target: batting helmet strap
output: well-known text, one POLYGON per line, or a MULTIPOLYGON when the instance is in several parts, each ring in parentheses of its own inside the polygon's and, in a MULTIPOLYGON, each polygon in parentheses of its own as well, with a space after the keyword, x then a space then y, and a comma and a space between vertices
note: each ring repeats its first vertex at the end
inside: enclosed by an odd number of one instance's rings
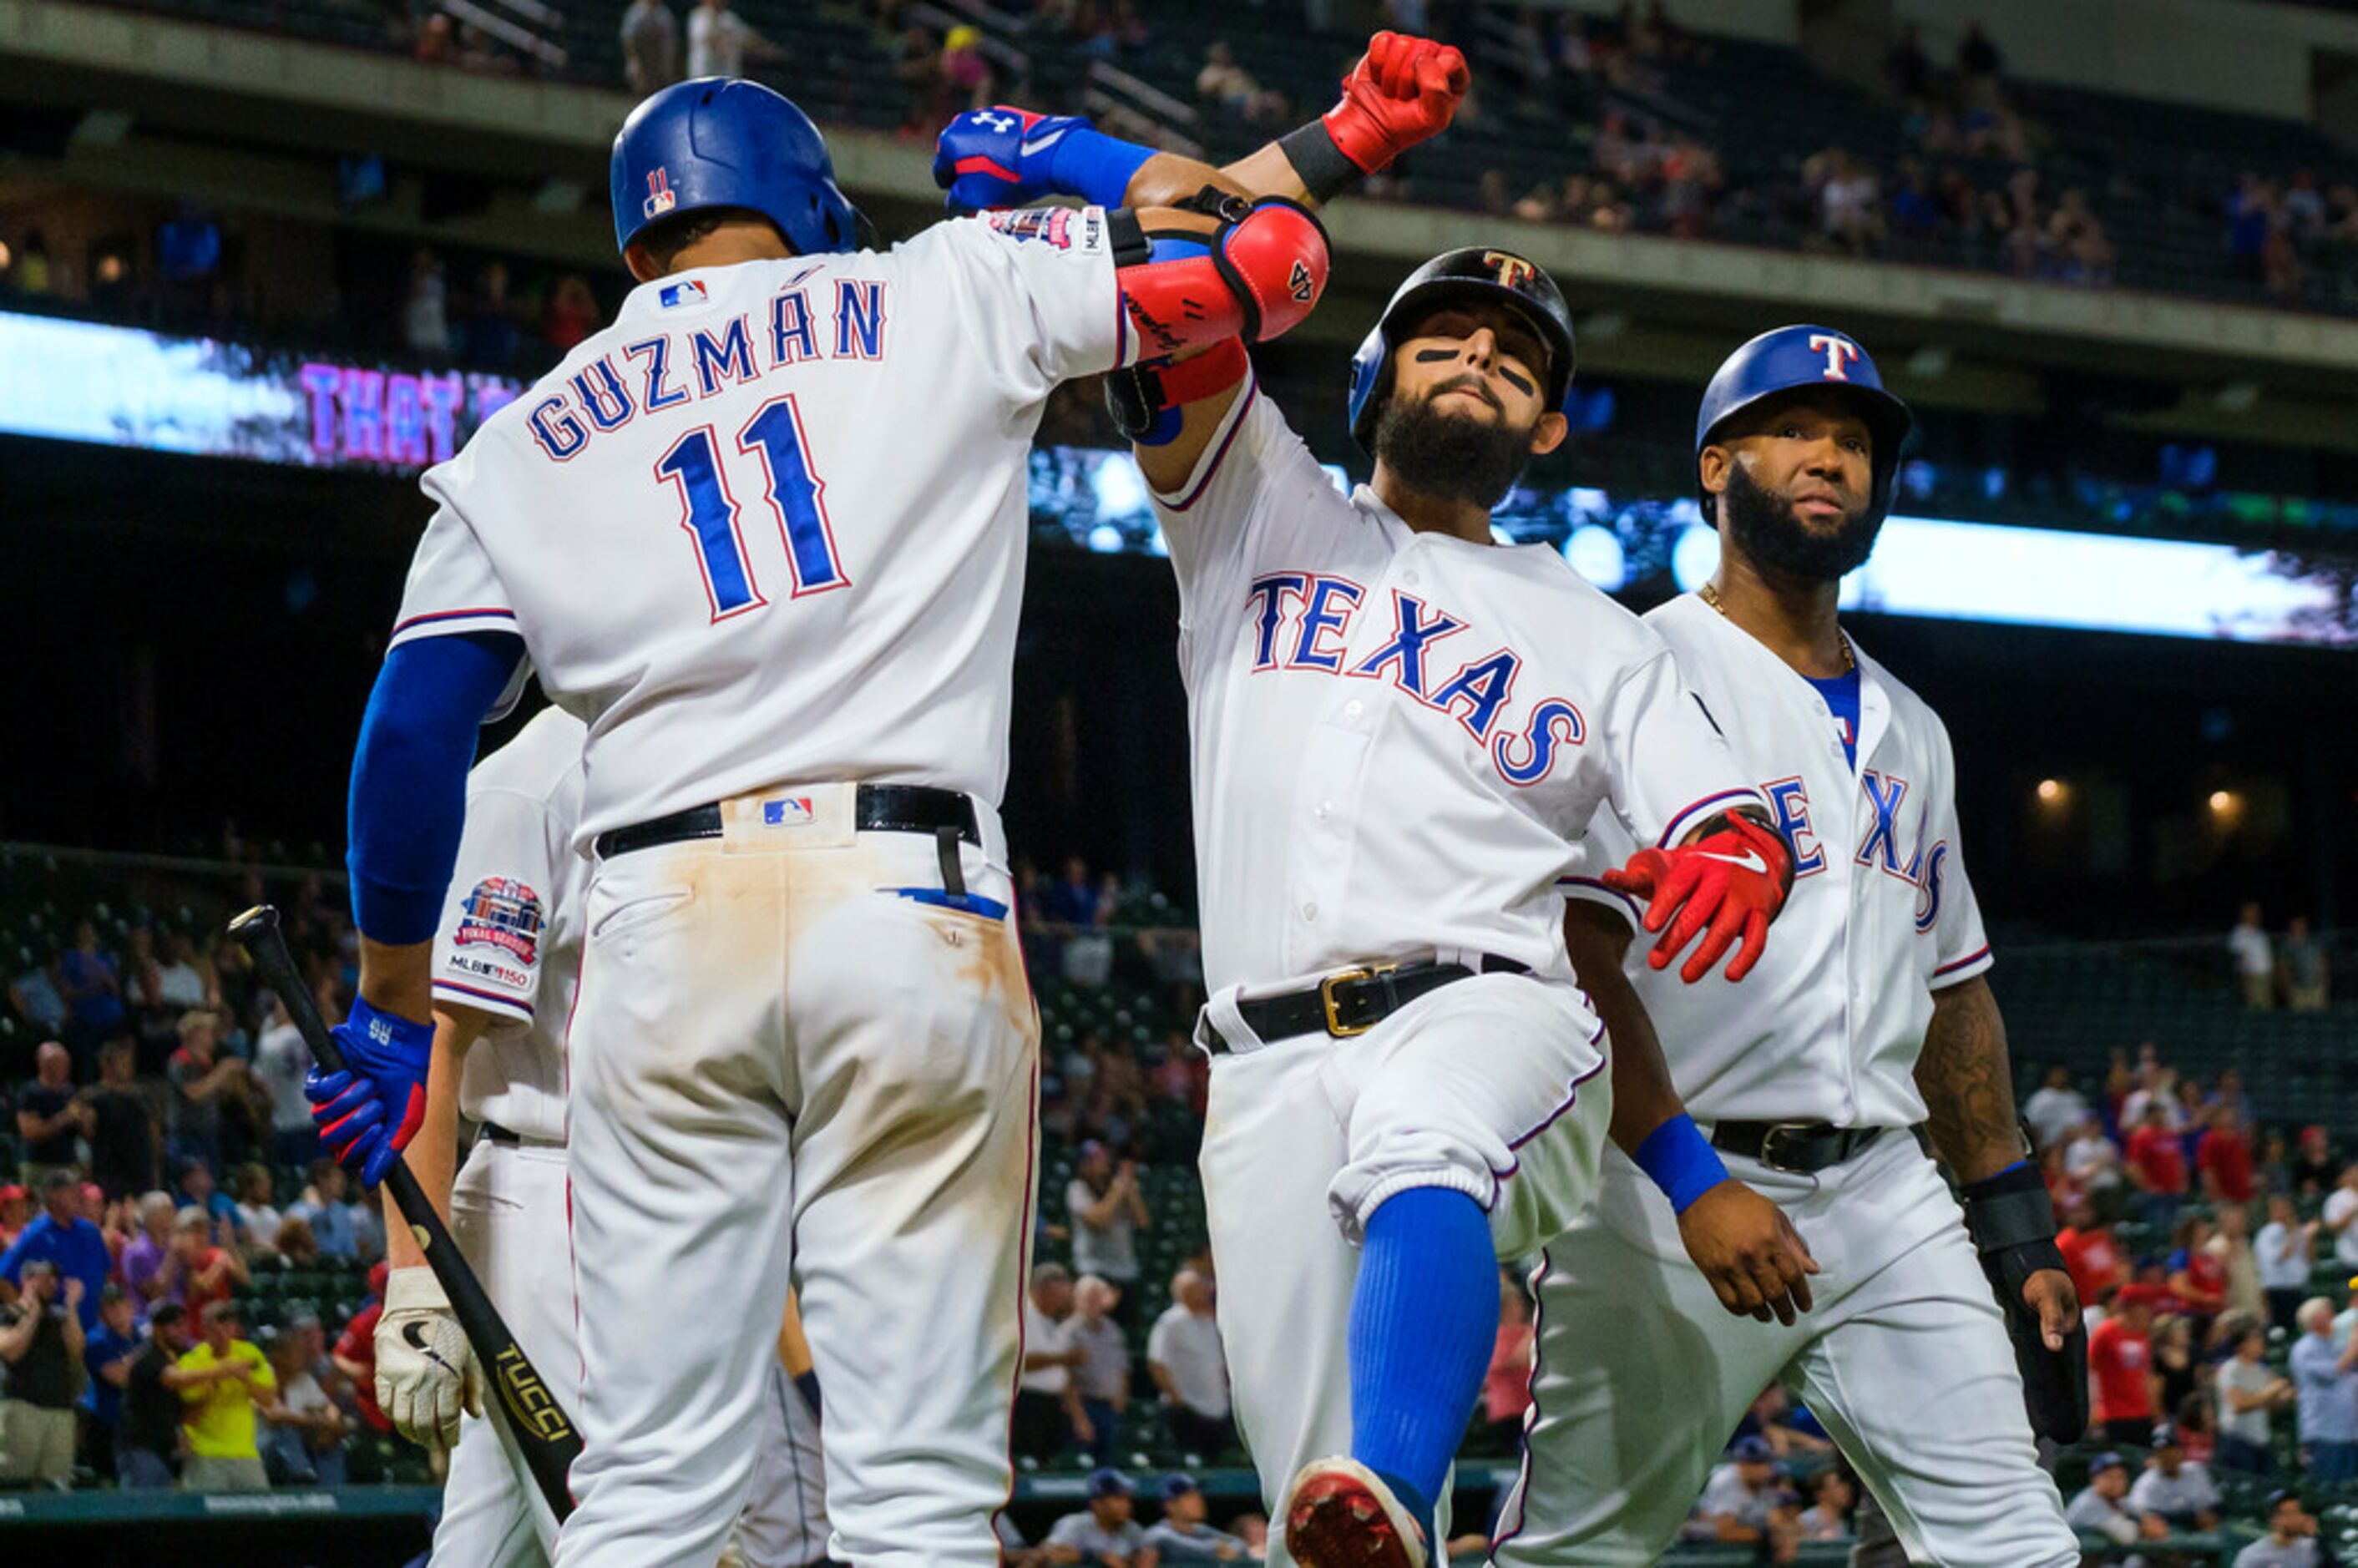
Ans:
MULTIPOLYGON (((1852 402, 1870 429, 1873 503, 1877 518, 1887 513, 1894 498, 1900 450, 1912 428, 1912 415, 1904 402, 1886 389, 1877 366, 1860 344, 1849 336, 1821 326, 1793 325, 1763 333, 1742 345, 1723 362, 1707 386, 1697 416, 1694 448, 1696 459, 1740 413, 1770 398, 1804 390, 1833 390, 1852 402)), ((1705 516, 1715 518, 1714 496, 1700 495, 1705 516)))
POLYGON ((799 254, 849 251, 862 245, 872 230, 838 187, 824 138, 810 119, 787 98, 758 83, 714 76, 681 82, 650 96, 632 112, 615 140, 609 175, 619 249, 625 250, 651 224, 683 213, 719 207, 748 209, 771 221, 799 254))
POLYGON ((1568 306, 1553 280, 1535 264, 1515 254, 1486 247, 1468 247, 1445 253, 1419 266, 1396 290, 1379 321, 1354 356, 1347 404, 1352 435, 1372 456, 1375 422, 1389 384, 1390 360, 1405 329, 1429 309, 1453 299, 1503 303, 1525 316, 1547 349, 1545 407, 1561 409, 1572 383, 1575 362, 1574 325, 1568 306))

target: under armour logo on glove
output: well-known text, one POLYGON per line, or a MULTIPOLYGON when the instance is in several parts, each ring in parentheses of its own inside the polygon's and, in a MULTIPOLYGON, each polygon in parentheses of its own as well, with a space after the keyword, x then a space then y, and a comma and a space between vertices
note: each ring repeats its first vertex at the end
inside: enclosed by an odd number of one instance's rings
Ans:
POLYGON ((313 1067, 303 1086, 323 1141, 341 1162, 358 1173, 365 1184, 377 1184, 422 1122, 433 1026, 378 1011, 362 1000, 356 1000, 351 1017, 332 1032, 345 1062, 345 1070, 330 1073, 313 1067))

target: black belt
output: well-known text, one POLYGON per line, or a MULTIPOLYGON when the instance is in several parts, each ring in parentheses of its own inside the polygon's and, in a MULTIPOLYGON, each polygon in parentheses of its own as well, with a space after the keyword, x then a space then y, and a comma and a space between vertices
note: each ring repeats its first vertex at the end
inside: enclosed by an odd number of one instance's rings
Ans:
MULTIPOLYGON (((1351 969, 1330 976, 1317 985, 1303 990, 1238 1003, 1238 1017, 1265 1044, 1314 1033, 1342 1038, 1366 1033, 1390 1015, 1424 994, 1478 973, 1529 973, 1529 966, 1499 956, 1484 956, 1478 971, 1457 963, 1431 963, 1406 967, 1389 965, 1351 969)), ((1228 1054, 1234 1047, 1207 1025, 1207 1048, 1213 1054, 1228 1054)))
POLYGON ((528 1139, 496 1122, 484 1121, 480 1128, 480 1137, 496 1145, 514 1148, 532 1147, 560 1147, 558 1143, 538 1139, 528 1139))
MULTIPOLYGON (((946 834, 979 846, 981 840, 971 799, 965 794, 936 787, 861 784, 857 786, 854 817, 855 830, 946 834)), ((725 831, 721 806, 708 804, 598 835, 594 847, 600 858, 609 858, 676 842, 721 837, 725 831)))
POLYGON ((1714 1125, 1710 1143, 1721 1152, 1755 1160, 1772 1168, 1803 1173, 1815 1173, 1849 1161, 1875 1143, 1889 1128, 1840 1128, 1820 1122, 1727 1121, 1714 1125))

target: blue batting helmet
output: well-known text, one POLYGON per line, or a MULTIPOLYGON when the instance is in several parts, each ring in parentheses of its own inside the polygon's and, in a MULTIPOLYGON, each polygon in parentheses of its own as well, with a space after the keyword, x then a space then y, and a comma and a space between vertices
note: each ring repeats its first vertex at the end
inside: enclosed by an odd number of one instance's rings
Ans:
POLYGON ((1354 356, 1347 403, 1350 429, 1358 445, 1372 455, 1375 424, 1389 381, 1390 361, 1397 334, 1420 313, 1449 299, 1486 299, 1503 303, 1525 316, 1549 351, 1544 407, 1561 409, 1574 376, 1575 355, 1573 319, 1564 298, 1551 276, 1535 264, 1509 252, 1476 246, 1445 252, 1420 266, 1399 287, 1378 322, 1354 356))
POLYGON ((681 82, 647 97, 632 112, 615 138, 609 176, 619 248, 625 250, 643 231, 659 220, 702 209, 728 207, 748 209, 770 220, 798 254, 841 252, 857 248, 863 220, 835 183, 831 159, 818 128, 789 99, 756 82, 710 76, 681 82))
MULTIPOLYGON (((1850 399, 1871 431, 1872 511, 1879 521, 1893 503, 1900 449, 1913 425, 1907 405, 1886 389, 1874 362, 1853 338, 1823 327, 1794 324, 1760 334, 1741 346, 1723 362, 1706 387, 1697 416, 1695 444, 1696 458, 1715 440, 1722 427, 1746 408, 1777 395, 1813 388, 1836 389, 1850 399)), ((1715 520, 1715 497, 1704 492, 1700 498, 1704 516, 1715 520)))

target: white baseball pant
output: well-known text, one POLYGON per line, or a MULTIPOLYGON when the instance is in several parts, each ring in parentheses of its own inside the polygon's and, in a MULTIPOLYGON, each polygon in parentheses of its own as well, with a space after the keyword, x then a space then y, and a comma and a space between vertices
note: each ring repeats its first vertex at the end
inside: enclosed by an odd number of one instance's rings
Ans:
POLYGON ((1952 1568, 2074 1568, 2081 1555, 2051 1477, 2039 1468, 2009 1338, 1953 1199, 1933 1163, 1906 1132, 1891 1132, 1849 1162, 1807 1176, 1731 1158, 1730 1172, 1783 1206, 1823 1268, 1812 1282, 1815 1308, 1790 1327, 1729 1316, 1683 1251, 1667 1200, 1624 1155, 1609 1152, 1595 1204, 1545 1250, 1536 1368, 1522 1473, 1501 1517, 1493 1560, 1501 1568, 1646 1568, 1671 1544, 1750 1402, 1773 1381, 1807 1403, 1884 1508, 1910 1561, 1952 1568))
MULTIPOLYGON (((580 1408, 572 1266, 566 1233, 567 1162, 562 1147, 501 1144, 479 1138, 452 1184, 451 1229, 455 1241, 550 1390, 569 1412, 580 1408)), ((462 1416, 444 1488, 442 1515, 434 1534, 431 1561, 441 1568, 546 1568, 554 1552, 558 1523, 541 1496, 503 1416, 462 1416)))
MULTIPOLYGON (((601 860, 590 882, 583 974, 568 1042, 574 1246, 585 1368, 580 1420, 586 1453, 571 1472, 578 1508, 559 1536, 559 1568, 709 1568, 740 1513, 754 1463, 752 1431, 792 1277, 827 1408, 826 1467, 836 1554, 867 1568, 994 1568, 1000 1555, 991 1519, 1012 1486, 1008 1447, 1035 1161, 1037 1022, 1011 915, 991 918, 896 893, 942 889, 935 840, 925 835, 853 831, 851 785, 795 786, 788 826, 764 827, 761 795, 726 802, 726 835, 601 860)), ((967 887, 1005 906, 1012 897, 995 813, 978 801, 989 849, 961 848, 967 887)))
MULTIPOLYGON (((1282 1520, 1292 1477, 1306 1461, 1351 1450, 1348 1321, 1366 1220, 1387 1197, 1414 1186, 1465 1191, 1488 1211, 1499 1257, 1533 1252, 1586 1202, 1607 1136, 1612 1100, 1595 1021, 1574 985, 1501 973, 1464 979, 1420 998, 1362 1036, 1336 1039, 1320 1033, 1261 1045, 1243 1024, 1231 996, 1214 999, 1204 1021, 1238 1049, 1215 1058, 1201 1161, 1218 1290, 1217 1312, 1240 1432, 1257 1467, 1269 1518, 1282 1520)), ((1272 1529, 1268 1563, 1281 1568, 1292 1562, 1272 1529)))

